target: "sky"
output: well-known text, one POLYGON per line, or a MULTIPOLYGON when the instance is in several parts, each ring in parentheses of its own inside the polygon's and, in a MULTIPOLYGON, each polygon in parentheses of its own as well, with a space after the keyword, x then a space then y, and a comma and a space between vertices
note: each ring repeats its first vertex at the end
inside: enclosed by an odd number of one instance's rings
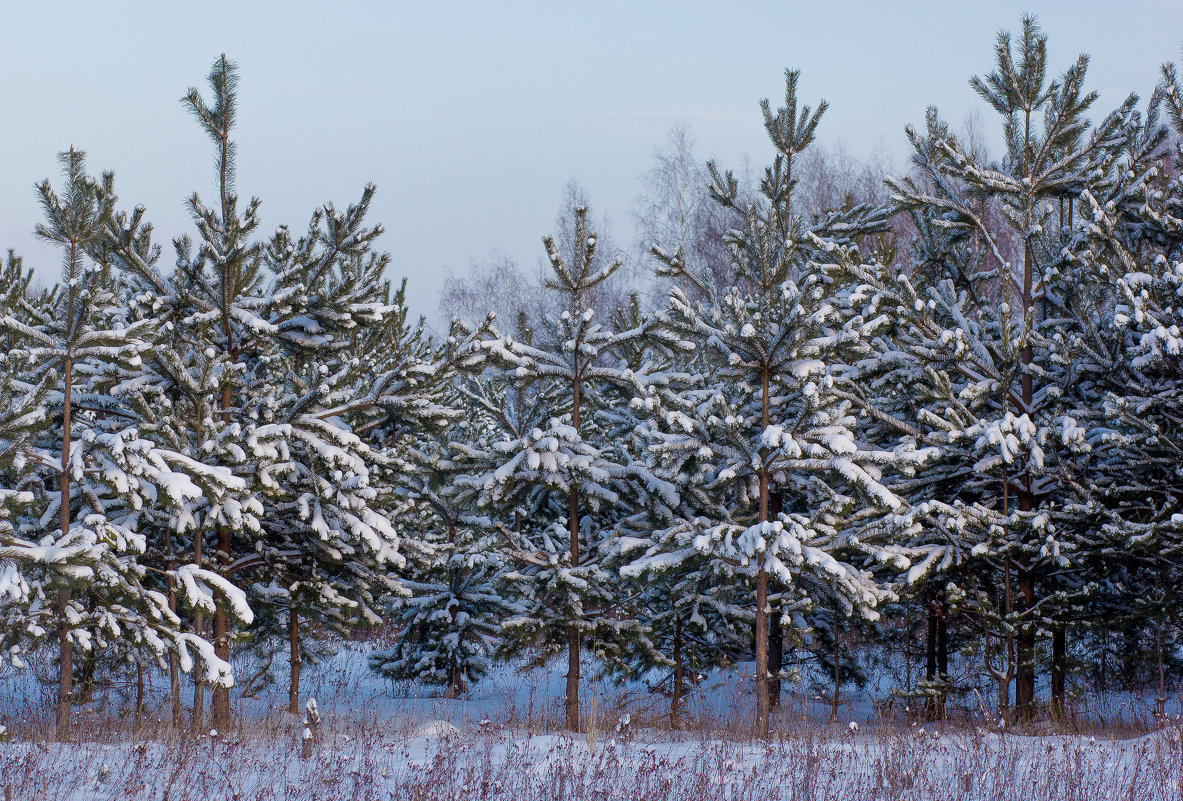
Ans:
POLYGON ((443 281, 500 251, 531 270, 542 253, 541 237, 553 230, 565 184, 577 180, 618 243, 628 247, 636 237, 632 213, 644 175, 673 125, 686 124, 695 136, 697 154, 737 168, 770 160, 757 102, 783 98, 783 70, 802 69, 800 90, 807 103, 824 97, 831 104, 818 137, 859 157, 881 152, 900 171, 907 165, 904 127, 923 123, 925 108, 934 104, 955 127, 979 113, 996 148, 999 126, 966 82, 993 69, 995 34, 1017 29, 1023 12, 1035 13, 1049 37, 1049 71, 1058 75, 1082 52, 1092 55, 1089 86, 1101 93, 1097 109, 1109 111, 1131 91, 1148 97, 1164 61, 1178 60, 1183 37, 1183 0, 1086 0, 1067 2, 734 2, 443 2, 372 2, 35 3, 4 0, 0 140, 0 249, 14 248, 46 283, 56 280, 59 256, 31 234, 40 213, 33 184, 46 177, 59 180, 55 154, 73 145, 86 151, 91 171, 113 170, 122 205, 143 204, 161 242, 193 231, 183 203, 192 192, 215 195, 211 145, 178 101, 190 85, 208 94, 205 77, 213 60, 223 51, 241 66, 237 191, 261 198, 264 232, 284 223, 300 232, 318 205, 355 202, 367 181, 379 186, 370 217, 387 229, 376 244, 392 255, 391 279, 407 276, 411 310, 433 317, 443 281))

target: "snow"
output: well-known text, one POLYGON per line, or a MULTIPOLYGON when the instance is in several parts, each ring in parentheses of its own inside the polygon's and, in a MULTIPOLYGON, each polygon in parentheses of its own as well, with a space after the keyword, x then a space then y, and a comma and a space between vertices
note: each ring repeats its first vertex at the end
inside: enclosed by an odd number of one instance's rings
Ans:
MULTIPOLYGON (((1080 608, 1090 616, 1073 625, 1070 661, 1089 666, 1113 608, 1132 607, 1141 620, 1113 620, 1134 642, 1170 617, 1180 554, 1179 407, 1183 328, 1179 170, 1162 172, 1155 131, 1139 127, 1158 119, 1183 134, 1183 104, 1173 66, 1145 114, 1131 100, 1089 126, 1071 101, 1084 67, 1034 91, 1035 114, 1016 114, 1015 64, 1003 37, 998 71, 975 85, 1010 125, 1000 160, 981 161, 930 111, 927 137, 910 128, 913 174, 889 181, 891 203, 807 211, 791 203, 799 158, 824 107, 798 112, 795 72, 787 77, 785 108, 762 108, 779 161, 756 187, 710 168, 712 191, 727 228, 710 274, 659 248, 662 273, 673 280, 663 312, 597 315, 591 303, 621 262, 597 261, 585 207, 575 210, 573 249, 545 239, 557 312, 512 338, 486 322, 433 339, 405 320, 404 296, 381 280, 386 258, 370 247, 383 228, 363 224, 373 187, 345 211, 325 204, 298 240, 282 225, 269 243, 254 239, 255 203, 234 212, 191 201, 198 238, 178 238, 174 280, 160 277, 146 222, 101 210, 94 184, 69 172, 70 215, 46 182, 47 239, 76 244, 67 217, 95 231, 81 252, 106 254, 111 271, 70 249, 60 294, 40 294, 0 264, 0 479, 0 598, 6 666, 30 666, 13 684, 51 676, 54 627, 112 676, 138 663, 155 684, 169 654, 223 688, 251 672, 221 660, 193 615, 228 610, 236 651, 269 642, 242 634, 286 618, 339 651, 305 680, 326 711, 309 699, 302 738, 318 757, 302 768, 283 758, 299 730, 242 741, 225 728, 192 740, 189 763, 155 743, 0 748, 0 782, 79 768, 73 794, 135 797, 158 788, 125 772, 144 766, 212 794, 309 791, 360 799, 420 783, 417 797, 464 797, 521 795, 520 775, 545 779, 551 795, 833 797, 1007 796, 1096 797, 1179 784, 1178 722, 1131 745, 938 726, 912 727, 890 710, 873 711, 861 692, 823 723, 810 688, 795 684, 769 744, 728 738, 753 717, 750 623, 778 607, 795 655, 817 657, 823 622, 837 638, 845 617, 895 615, 891 602, 957 611, 958 663, 1012 624, 1011 568, 1028 577, 1022 616, 1044 636, 1080 608), (567 648, 571 630, 603 661, 586 663, 583 714, 602 714, 582 737, 559 735, 561 660, 551 661, 525 699, 515 670, 492 660, 508 649, 543 662, 567 648), (666 700, 651 687, 675 655, 708 675, 693 681, 684 712, 712 725, 692 736, 652 729, 666 700), (338 640, 351 624, 385 619, 403 635, 388 651, 364 652, 338 640), (888 213, 910 214, 911 232, 889 266, 859 251, 889 227, 888 213), (459 700, 434 699, 418 684, 385 684, 372 673, 423 682, 475 683, 459 700), (771 577, 772 606, 755 610, 752 583, 771 577), (258 269, 238 283, 225 271, 245 254, 258 269), (1007 285, 1026 269, 1038 300, 1007 285), (233 554, 209 553, 218 534, 231 534, 233 554), (635 672, 610 688, 603 665, 635 672), (1070 143, 1019 154, 1015 142, 1070 143)), ((30 683, 0 697, 9 728, 32 728, 15 710, 41 697, 30 683)), ((274 697, 236 699, 248 724, 275 722, 274 697)), ((889 660, 895 648, 876 631, 850 651, 889 660)), ((978 664, 957 682, 985 682, 978 664)), ((959 712, 989 728, 981 708, 959 712)))
MULTIPOLYGON (((246 723, 225 734, 211 730, 193 739, 123 741, 100 734, 69 745, 31 743, 18 737, 0 747, 0 782, 19 780, 14 798, 50 797, 64 801, 158 801, 162 797, 279 799, 313 797, 326 801, 362 801, 367 798, 503 799, 507 801, 542 801, 546 799, 755 798, 789 801, 812 797, 848 801, 927 798, 972 799, 1021 798, 1029 801, 1175 799, 1183 768, 1177 727, 1126 739, 1054 735, 1031 736, 880 718, 865 701, 843 703, 842 723, 827 723, 828 704, 818 700, 802 708, 791 690, 779 737, 763 743, 741 733, 678 732, 650 725, 663 710, 648 708, 636 682, 622 687, 592 679, 584 689, 606 713, 595 729, 574 735, 538 726, 541 720, 556 721, 562 694, 560 665, 526 671, 502 665, 467 698, 447 699, 426 695, 413 685, 381 683, 365 667, 368 649, 348 646, 326 664, 305 671, 309 693, 317 696, 320 720, 309 760, 299 759, 304 721, 273 710, 282 705, 283 687, 260 698, 239 701, 246 723)), ((712 676, 691 694, 691 715, 709 710, 721 720, 742 721, 753 701, 744 681, 712 676)), ((12 676, 0 676, 4 699, 12 699, 12 676)), ((588 676, 595 675, 595 663, 585 662, 588 676)))
POLYGON ((56 746, 43 754, 16 746, 0 763, 9 772, 57 763, 58 770, 77 783, 61 801, 119 797, 134 801, 152 798, 159 782, 135 783, 136 770, 167 777, 175 788, 225 788, 256 800, 311 796, 328 801, 382 798, 497 799, 531 801, 553 798, 588 799, 665 798, 765 798, 774 801, 812 797, 835 799, 946 797, 970 799, 1009 797, 1020 786, 1031 801, 1068 797, 1075 789, 1091 799, 1170 798, 1166 791, 1138 781, 1139 763, 1163 764, 1164 743, 1154 740, 1116 746, 1061 741, 1057 738, 1026 743, 996 738, 847 738, 808 745, 795 741, 767 744, 704 740, 651 742, 604 736, 597 740, 562 735, 510 736, 497 732, 441 741, 416 736, 360 745, 341 738, 320 748, 307 766, 252 744, 220 744, 217 737, 202 738, 194 745, 195 758, 183 763, 159 747, 149 746, 137 754, 129 747, 89 747, 73 755, 56 746), (1140 786, 1145 794, 1129 795, 1129 788, 1140 786))
POLYGON ((433 720, 423 724, 416 729, 412 735, 412 739, 417 739, 436 740, 453 738, 460 736, 460 729, 448 721, 440 720, 433 720))

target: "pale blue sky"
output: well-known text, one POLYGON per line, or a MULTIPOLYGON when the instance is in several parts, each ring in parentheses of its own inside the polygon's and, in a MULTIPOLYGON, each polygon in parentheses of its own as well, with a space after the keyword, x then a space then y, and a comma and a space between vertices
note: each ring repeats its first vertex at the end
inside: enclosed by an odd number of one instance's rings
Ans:
POLYGON ((55 153, 73 144, 88 151, 91 170, 114 169, 124 204, 144 203, 162 241, 191 230, 182 202, 192 190, 211 193, 209 145, 177 100, 190 85, 202 87, 210 62, 223 50, 240 63, 239 191, 261 197, 267 230, 282 222, 301 230, 317 204, 352 202, 368 180, 379 185, 373 216, 388 229, 378 243, 393 255, 392 277, 408 275, 413 310, 431 314, 444 278, 497 249, 533 268, 569 178, 585 186, 597 217, 606 212, 621 245, 634 238, 630 211, 642 176, 671 126, 685 120, 696 135, 699 154, 739 168, 746 153, 758 165, 768 157, 756 101, 782 97, 784 68, 803 69, 802 92, 811 103, 824 96, 832 104, 820 134, 824 142, 839 139, 857 156, 881 147, 902 168, 905 123, 920 123, 930 103, 956 126, 981 105, 967 85, 969 76, 990 71, 995 31, 1017 29, 1023 11, 1037 13, 1048 35, 1052 72, 1060 73, 1080 51, 1091 54, 1090 82, 1108 111, 1131 89, 1147 97, 1164 61, 1177 59, 1183 38, 1183 2, 1168 0, 1045 2, 672 2, 168 3, 97 3, 5 2, 0 67, 5 77, 0 167, 0 248, 14 247, 51 279, 59 261, 30 234, 39 217, 32 184, 56 173, 55 153))

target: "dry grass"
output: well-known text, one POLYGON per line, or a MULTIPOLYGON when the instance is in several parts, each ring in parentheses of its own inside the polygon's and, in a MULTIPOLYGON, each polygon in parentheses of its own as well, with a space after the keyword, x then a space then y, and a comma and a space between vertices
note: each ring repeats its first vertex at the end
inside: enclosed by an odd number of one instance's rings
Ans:
POLYGON ((278 713, 243 723, 214 737, 185 735, 158 724, 134 732, 127 718, 80 718, 78 742, 62 745, 18 738, 0 747, 0 799, 115 799, 131 801, 198 799, 322 799, 326 801, 493 799, 540 801, 544 799, 795 799, 1021 799, 1065 801, 1180 799, 1183 795, 1183 729, 1173 725, 1140 739, 1116 743, 1080 737, 1000 735, 972 729, 934 733, 930 727, 874 725, 856 732, 805 721, 762 743, 724 727, 686 732, 609 726, 605 717, 590 735, 537 734, 545 728, 539 721, 493 720, 447 736, 447 725, 427 726, 410 718, 380 720, 362 711, 327 718, 323 737, 312 760, 299 760, 297 719, 278 713))
MULTIPOLYGON (((730 683, 719 699, 717 714, 690 710, 681 731, 668 728, 666 700, 656 695, 603 686, 586 694, 585 732, 577 737, 557 732, 563 718, 561 702, 540 683, 497 686, 493 708, 415 699, 407 686, 375 685, 359 663, 309 674, 307 692, 321 700, 322 736, 312 759, 300 760, 300 719, 277 709, 283 694, 239 703, 244 714, 229 731, 195 736, 168 725, 166 707, 149 708, 139 724, 125 703, 93 704, 77 712, 74 743, 51 744, 51 700, 28 684, 22 697, 10 694, 3 707, 13 741, 0 745, 0 801, 27 799, 154 801, 321 799, 325 801, 504 799, 510 801, 643 799, 794 799, 987 799, 1067 801, 1183 799, 1183 728, 1178 720, 1159 720, 1134 700, 1079 698, 1061 720, 1042 719, 1018 732, 966 706, 941 726, 909 722, 901 709, 887 709, 852 733, 845 722, 830 724, 814 698, 792 694, 776 716, 774 738, 759 742, 750 737, 750 700, 741 680, 730 683), (460 731, 436 720, 445 716, 459 722, 460 731)), ((163 688, 156 683, 147 697, 161 699, 163 688)))

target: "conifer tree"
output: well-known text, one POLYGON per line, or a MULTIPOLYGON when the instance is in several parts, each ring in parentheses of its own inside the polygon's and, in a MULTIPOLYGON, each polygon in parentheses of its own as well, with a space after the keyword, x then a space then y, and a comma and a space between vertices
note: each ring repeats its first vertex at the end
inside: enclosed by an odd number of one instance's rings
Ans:
POLYGON ((301 620, 318 623, 326 633, 379 622, 377 596, 394 586, 386 567, 402 565, 391 495, 378 476, 386 457, 352 430, 356 399, 369 397, 371 377, 356 352, 356 339, 370 328, 382 328, 399 306, 390 304, 390 288, 382 278, 390 257, 371 252, 372 241, 383 231, 363 225, 375 188, 369 185, 358 204, 339 212, 331 203, 314 213, 306 235, 294 241, 285 227, 278 230, 264 252, 273 301, 267 317, 275 332, 272 348, 257 370, 268 392, 247 403, 249 416, 262 422, 257 436, 270 437, 273 430, 286 447, 271 473, 276 482, 264 500, 266 541, 259 551, 267 584, 260 584, 260 604, 286 611, 286 636, 289 652, 289 712, 300 713, 299 684, 302 661, 301 620))
MULTIPOLYGON (((51 423, 48 407, 48 396, 56 377, 51 373, 43 375, 40 381, 33 379, 29 355, 17 346, 22 340, 12 326, 6 326, 0 336, 3 346, 0 358, 0 519, 0 603, 5 635, 1 641, 0 657, 19 668, 24 666, 23 655, 42 633, 21 625, 25 604, 29 603, 34 577, 30 573, 42 559, 39 549, 22 537, 28 530, 26 515, 35 500, 34 485, 38 478, 36 458, 32 451, 35 443, 51 423)), ((34 271, 24 269, 22 260, 10 251, 7 260, 0 265, 0 318, 20 320, 32 308, 30 286, 34 271)))
POLYGON ((1183 157, 1178 138, 1183 126, 1183 103, 1174 65, 1163 67, 1163 80, 1148 103, 1145 115, 1131 113, 1120 159, 1109 181, 1085 187, 1078 200, 1078 245, 1062 269, 1072 291, 1064 297, 1077 322, 1069 343, 1077 370, 1087 378, 1088 391, 1072 414, 1087 457, 1088 476, 1073 474, 1078 509, 1091 515, 1083 535, 1088 547, 1088 578, 1098 589, 1090 595, 1084 613, 1123 637, 1123 678, 1128 684, 1139 656, 1139 641, 1149 640, 1159 715, 1163 712, 1172 628, 1179 619, 1168 588, 1177 582, 1183 568, 1183 500, 1178 488, 1183 456, 1178 409, 1183 348, 1179 307, 1182 231, 1178 211, 1183 193, 1177 171, 1183 157), (1169 129, 1160 123, 1160 112, 1164 106, 1169 129), (1172 147, 1162 148, 1169 135, 1172 147))
POLYGON ((568 662, 565 700, 566 728, 580 730, 580 659, 585 646, 603 660, 616 660, 628 640, 644 643, 638 624, 627 616, 608 615, 616 600, 617 578, 602 564, 612 525, 603 520, 627 502, 626 466, 602 434, 595 414, 605 408, 605 393, 612 386, 644 384, 648 374, 629 370, 621 352, 647 336, 659 336, 651 321, 621 332, 596 324, 589 293, 622 266, 619 259, 606 264, 596 258, 596 236, 588 229, 586 207, 574 211, 572 248, 574 263, 563 257, 553 237, 543 239, 553 273, 546 285, 560 297, 564 310, 528 343, 494 332, 478 344, 500 368, 524 385, 535 385, 530 394, 548 401, 543 407, 550 418, 545 424, 520 432, 514 438, 496 442, 478 458, 497 465, 472 483, 479 489, 479 504, 490 509, 538 508, 544 516, 534 536, 509 530, 511 555, 521 566, 507 577, 518 582, 528 613, 505 623, 543 648, 544 656, 566 651, 568 662))
POLYGON ((658 361, 661 378, 633 391, 631 400, 622 400, 612 415, 616 432, 612 438, 626 446, 632 463, 645 466, 645 473, 659 479, 638 487, 639 507, 621 517, 615 528, 616 546, 609 560, 627 582, 624 589, 634 597, 634 612, 647 629, 652 652, 637 650, 630 654, 630 667, 637 673, 652 667, 669 668, 670 726, 683 726, 682 710, 692 682, 708 670, 743 660, 750 650, 753 615, 745 601, 743 588, 730 579, 729 568, 700 553, 639 559, 643 553, 655 554, 653 532, 667 531, 683 520, 726 516, 728 499, 710 489, 711 457, 686 438, 680 419, 680 401, 705 387, 714 386, 713 362, 702 349, 680 350, 665 358, 648 348, 643 357, 658 361), (676 569, 665 569, 669 558, 678 562, 676 569))
POLYGON ((500 646, 500 623, 524 611, 507 595, 504 577, 506 571, 499 541, 489 518, 467 503, 463 482, 466 475, 452 442, 475 443, 478 438, 467 424, 451 429, 449 442, 433 442, 416 454, 418 485, 415 489, 417 541, 430 548, 411 560, 408 577, 400 583, 409 596, 393 600, 392 618, 403 624, 403 635, 392 650, 374 652, 370 663, 380 675, 444 686, 446 697, 459 697, 486 674, 500 646))
POLYGON ((1007 153, 1001 163, 982 163, 930 111, 927 139, 910 130, 917 165, 927 181, 889 179, 896 208, 927 213, 926 228, 945 240, 928 250, 951 255, 968 245, 973 251, 968 261, 936 256, 933 262, 945 271, 932 300, 943 306, 952 336, 964 337, 973 360, 951 365, 953 394, 976 405, 957 439, 964 449, 947 457, 972 466, 976 480, 961 491, 1004 517, 988 552, 998 557, 1004 627, 1014 626, 1016 706, 1024 717, 1034 713, 1036 634, 1040 626, 1039 595, 1055 569, 1067 567, 1073 544, 1063 521, 1050 514, 1067 485, 1056 478, 1060 466, 1072 461, 1075 444, 1066 395, 1076 383, 1065 348, 1063 298, 1071 294, 1060 267, 1073 249, 1072 202, 1085 188, 1110 181, 1123 141, 1123 131, 1134 103, 1133 97, 1091 131, 1087 114, 1097 97, 1083 88, 1088 59, 1081 55, 1059 80, 1047 80, 1047 41, 1033 17, 1024 17, 1015 53, 1009 33, 998 34, 995 72, 970 80, 974 89, 1001 116, 1007 153), (999 207, 1007 229, 1001 233, 987 224, 987 207, 999 207), (1021 264, 1008 261, 1005 236, 1016 238, 1021 264))
MULTIPOLYGON (((176 241, 177 324, 191 325, 182 338, 197 345, 189 355, 198 371, 213 376, 212 394, 192 395, 193 445, 249 480, 248 493, 228 509, 214 509, 194 535, 194 559, 209 560, 224 577, 231 574, 236 533, 243 543, 261 536, 263 507, 259 495, 271 482, 267 471, 279 454, 273 443, 261 442, 255 435, 255 424, 243 413, 253 393, 248 385, 255 377, 250 368, 275 331, 265 318, 268 298, 262 295, 260 245, 250 237, 257 228, 259 200, 253 199, 241 209, 235 187, 236 144, 231 138, 237 115, 238 67, 223 54, 215 61, 207 78, 214 97, 210 106, 193 87, 181 100, 214 145, 217 204, 209 208, 195 192, 187 203, 200 237, 196 251, 187 236, 176 241), (211 535, 216 548, 211 561, 206 538, 211 535), (211 454, 213 442, 223 446, 211 454), (241 449, 239 442, 248 444, 249 450, 241 449)), ((213 611, 211 635, 219 659, 230 659, 230 618, 223 607, 213 611)), ((211 710, 215 728, 227 728, 231 715, 229 687, 214 687, 211 710)), ((194 701, 194 724, 200 726, 204 698, 199 684, 194 701)), ((195 623, 200 630, 205 621, 195 623)))
POLYGON ((715 514, 684 520, 655 535, 653 545, 632 570, 658 565, 667 570, 694 554, 711 555, 735 577, 754 584, 757 734, 767 734, 772 700, 768 658, 770 581, 779 580, 789 593, 781 602, 781 620, 792 623, 794 611, 825 597, 844 614, 858 612, 870 616, 884 592, 864 564, 891 554, 853 533, 876 519, 902 511, 904 504, 879 481, 883 468, 922 462, 929 454, 903 442, 891 451, 859 448, 855 434, 857 407, 841 391, 841 374, 830 367, 851 360, 886 319, 842 318, 832 297, 835 287, 846 287, 840 265, 827 255, 832 247, 884 228, 884 213, 860 205, 828 214, 808 227, 793 206, 796 159, 812 143, 826 103, 814 110, 797 105, 798 72, 787 72, 785 105, 774 112, 767 101, 762 102, 765 126, 778 154, 765 171, 758 202, 741 202, 735 177, 709 164, 714 202, 741 215, 745 224, 727 238, 732 281, 722 292, 713 290, 709 279, 688 270, 681 254, 654 249, 664 274, 692 285, 705 300, 694 301, 676 285, 661 321, 696 342, 713 362, 713 384, 686 392, 679 407, 667 410, 665 448, 676 454, 692 454, 706 462, 705 485, 720 495, 715 514))
MULTIPOLYGON (((211 103, 194 88, 182 100, 214 144, 218 202, 210 208, 195 194, 188 202, 199 240, 177 239, 177 271, 167 280, 159 273, 147 235, 129 236, 124 225, 111 227, 111 258, 123 268, 141 306, 152 307, 162 319, 162 331, 148 370, 163 412, 155 419, 170 441, 239 476, 243 491, 200 510, 191 532, 194 561, 213 564, 222 579, 253 588, 255 604, 266 611, 257 638, 283 636, 289 649, 289 708, 298 711, 303 625, 314 620, 328 631, 378 622, 379 596, 398 587, 387 569, 403 565, 396 522, 401 504, 392 476, 407 466, 390 441, 374 438, 397 415, 412 420, 411 429, 452 412, 435 402, 436 385, 448 382, 447 370, 437 368, 419 329, 408 328, 402 290, 393 295, 383 276, 390 258, 372 249, 383 228, 365 223, 375 188, 367 185, 359 202, 340 211, 331 203, 314 212, 306 234, 296 238, 282 225, 267 243, 257 239, 259 200, 241 207, 234 185, 237 66, 222 55, 210 71, 211 103)), ((212 609, 212 635, 220 660, 228 659, 231 633, 225 608, 212 609)), ((225 727, 230 715, 228 688, 215 687, 212 708, 214 726, 225 727)), ((194 693, 194 726, 202 727, 204 691, 199 682, 194 693)), ((192 623, 199 633, 206 629, 200 615, 192 623)))
MULTIPOLYGON (((207 679, 219 685, 230 681, 229 664, 215 656, 205 640, 181 632, 179 620, 162 593, 153 590, 138 559, 147 547, 140 523, 146 505, 167 511, 183 522, 195 500, 218 496, 231 481, 187 457, 146 440, 129 423, 134 417, 125 404, 124 379, 139 367, 150 323, 131 319, 119 299, 112 269, 93 258, 115 200, 110 173, 97 182, 85 173, 84 154, 74 149, 60 155, 65 181, 61 196, 46 181, 38 186, 46 219, 36 233, 63 251, 62 283, 31 301, 11 303, 0 325, 17 346, 14 350, 35 381, 49 381, 49 426, 36 438, 38 479, 28 483, 34 513, 19 528, 21 540, 5 549, 6 558, 32 557, 37 576, 22 626, 33 633, 44 630, 52 613, 59 657, 57 737, 69 738, 75 649, 144 648, 160 661, 170 651, 177 653, 185 670, 192 665, 191 651, 201 654, 207 679)), ((189 604, 212 606, 216 595, 250 621, 240 592, 195 565, 177 568, 189 604)))

